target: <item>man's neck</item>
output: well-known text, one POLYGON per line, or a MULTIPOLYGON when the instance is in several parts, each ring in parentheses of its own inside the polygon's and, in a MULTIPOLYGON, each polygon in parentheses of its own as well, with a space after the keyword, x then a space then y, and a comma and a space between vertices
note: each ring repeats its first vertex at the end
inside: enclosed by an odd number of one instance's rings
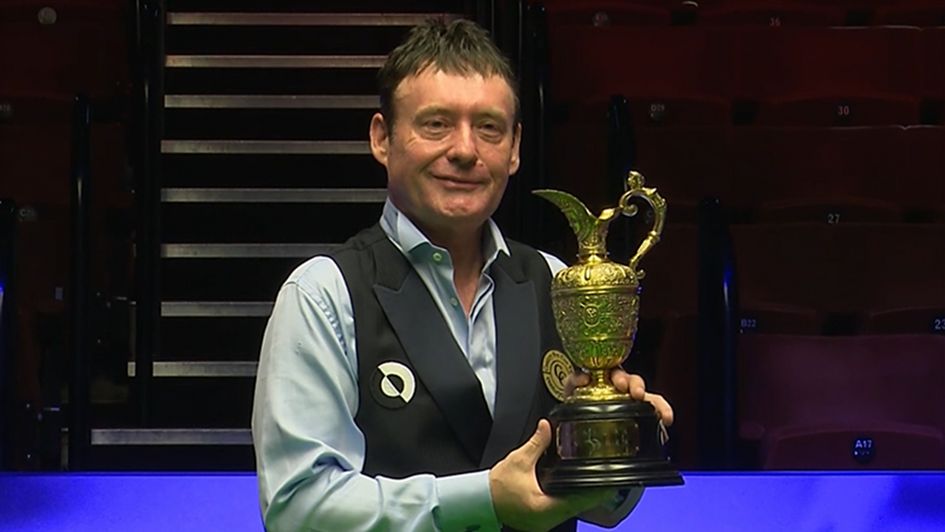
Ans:
POLYGON ((472 231, 452 231, 446 234, 438 234, 425 230, 424 232, 433 244, 445 248, 449 253, 453 267, 453 279, 458 295, 467 315, 471 312, 472 305, 479 285, 479 281, 484 263, 483 250, 483 239, 484 225, 472 231))

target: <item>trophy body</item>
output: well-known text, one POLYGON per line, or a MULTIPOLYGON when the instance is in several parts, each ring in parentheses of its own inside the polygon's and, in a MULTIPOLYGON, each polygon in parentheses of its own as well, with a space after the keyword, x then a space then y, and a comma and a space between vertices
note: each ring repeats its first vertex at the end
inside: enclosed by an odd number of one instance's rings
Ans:
POLYGON ((578 239, 578 263, 557 273, 552 283, 551 294, 556 326, 568 359, 589 374, 591 383, 578 388, 549 414, 553 432, 553 441, 539 467, 539 482, 545 492, 558 493, 587 488, 670 485, 682 484, 682 478, 663 455, 659 421, 654 408, 648 403, 631 399, 629 395, 618 391, 610 381, 610 370, 620 366, 630 353, 637 329, 640 300, 639 287, 644 272, 636 267, 638 262, 659 239, 665 217, 666 203, 653 188, 644 188, 642 175, 631 171, 627 190, 621 197, 616 208, 606 209, 595 218, 578 199, 561 191, 541 190, 534 193, 557 205, 566 216, 578 239), (609 223, 619 215, 635 215, 637 208, 628 202, 635 197, 642 198, 654 208, 655 224, 627 266, 607 259, 606 236, 609 223))

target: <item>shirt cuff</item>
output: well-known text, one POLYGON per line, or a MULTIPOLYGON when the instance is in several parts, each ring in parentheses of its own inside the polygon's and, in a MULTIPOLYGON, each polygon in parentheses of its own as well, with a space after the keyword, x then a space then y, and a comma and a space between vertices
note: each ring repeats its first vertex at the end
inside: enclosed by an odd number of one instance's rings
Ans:
POLYGON ((614 499, 598 507, 585 512, 579 515, 580 519, 587 522, 604 527, 610 528, 614 527, 624 520, 636 506, 644 493, 644 488, 640 487, 624 489, 618 491, 614 499))
POLYGON ((441 530, 476 531, 499 530, 500 526, 493 507, 489 482, 489 470, 441 477, 437 479, 437 484, 439 503, 434 514, 437 527, 441 530))

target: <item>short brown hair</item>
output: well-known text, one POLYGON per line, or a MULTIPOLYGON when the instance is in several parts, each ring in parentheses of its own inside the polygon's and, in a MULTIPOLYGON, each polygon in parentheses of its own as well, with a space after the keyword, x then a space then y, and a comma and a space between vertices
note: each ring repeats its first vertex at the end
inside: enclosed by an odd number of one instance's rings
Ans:
POLYGON ((486 77, 498 75, 507 82, 512 91, 515 103, 515 122, 519 122, 518 84, 508 59, 494 43, 486 30, 469 20, 460 19, 449 22, 441 18, 431 18, 412 29, 404 41, 389 54, 377 77, 379 86, 380 110, 389 126, 393 124, 394 118, 392 103, 394 91, 406 77, 417 75, 425 69, 431 67, 449 74, 469 75, 474 73, 486 77))

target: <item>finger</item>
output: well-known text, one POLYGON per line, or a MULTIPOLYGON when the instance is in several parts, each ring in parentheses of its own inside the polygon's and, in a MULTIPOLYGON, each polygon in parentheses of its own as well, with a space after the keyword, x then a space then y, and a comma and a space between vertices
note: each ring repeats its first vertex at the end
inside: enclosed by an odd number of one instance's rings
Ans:
POLYGON ((577 387, 585 386, 590 383, 590 376, 578 370, 577 370, 567 377, 564 384, 565 386, 565 396, 569 398, 577 387))
POLYGON ((617 389, 622 392, 630 394, 633 399, 640 400, 644 400, 645 394, 645 381, 641 376, 634 374, 630 374, 619 368, 615 368, 611 373, 611 379, 617 389))
POLYGON ((537 462, 540 456, 545 452, 551 441, 551 430, 550 423, 544 419, 540 419, 535 432, 529 440, 519 448, 528 464, 533 467, 537 462))
POLYGON ((668 401, 660 394, 646 393, 644 400, 652 404, 655 409, 660 420, 668 427, 672 425, 674 420, 674 413, 672 408, 668 401))

